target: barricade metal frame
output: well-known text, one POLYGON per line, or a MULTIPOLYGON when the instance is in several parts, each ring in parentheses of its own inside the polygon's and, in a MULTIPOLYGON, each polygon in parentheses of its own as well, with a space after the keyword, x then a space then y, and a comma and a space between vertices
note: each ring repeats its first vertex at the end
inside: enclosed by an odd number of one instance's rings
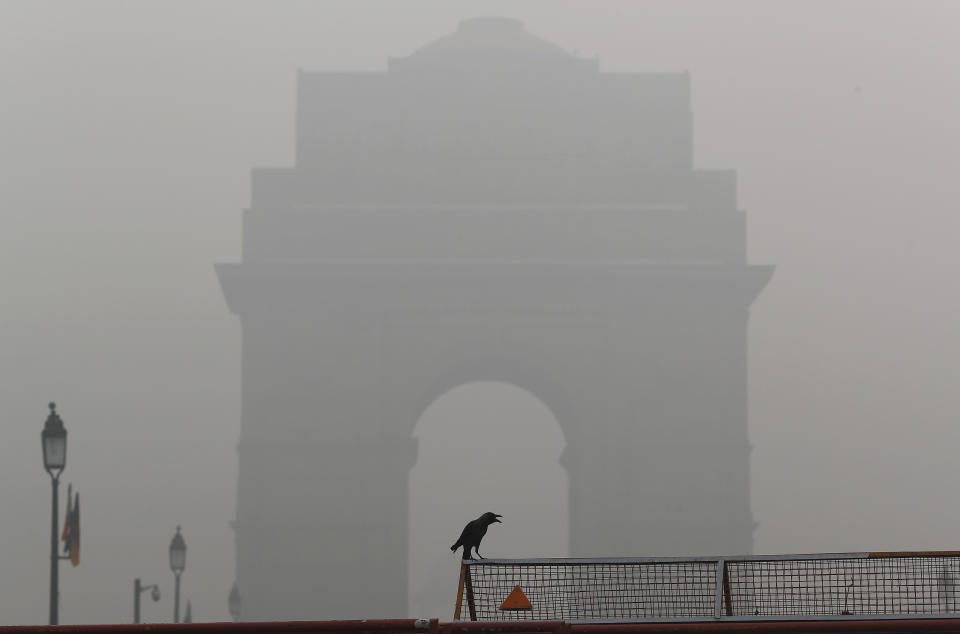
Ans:
POLYGON ((794 620, 853 619, 897 617, 941 617, 960 613, 960 551, 923 551, 915 552, 873 552, 762 556, 640 558, 546 559, 485 559, 462 562, 454 621, 562 620, 573 623, 613 623, 794 620), (501 610, 500 603, 519 585, 533 606, 528 610, 501 610))

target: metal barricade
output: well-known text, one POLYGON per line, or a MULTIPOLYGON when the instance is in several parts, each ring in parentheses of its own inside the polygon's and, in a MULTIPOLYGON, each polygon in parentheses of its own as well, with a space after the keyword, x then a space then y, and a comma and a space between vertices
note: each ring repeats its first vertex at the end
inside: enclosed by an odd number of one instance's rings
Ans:
POLYGON ((896 552, 766 556, 579 559, 488 559, 463 562, 454 620, 491 621, 524 620, 562 620, 574 622, 753 619, 863 616, 948 615, 960 609, 960 551, 952 552, 896 552), (503 608, 505 599, 518 587, 527 601, 524 609, 503 608))

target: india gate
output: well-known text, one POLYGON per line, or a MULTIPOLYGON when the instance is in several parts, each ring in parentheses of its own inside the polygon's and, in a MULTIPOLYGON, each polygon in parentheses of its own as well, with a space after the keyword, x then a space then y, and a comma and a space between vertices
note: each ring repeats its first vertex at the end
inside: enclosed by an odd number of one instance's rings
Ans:
POLYGON ((407 612, 409 472, 418 459, 413 427, 434 398, 472 381, 503 381, 531 392, 554 412, 568 444, 561 460, 569 480, 569 536, 573 557, 751 553, 755 523, 751 510, 747 396, 747 336, 750 305, 771 277, 772 267, 747 264, 745 214, 738 208, 735 170, 694 168, 690 76, 685 73, 604 73, 594 59, 583 59, 533 35, 516 20, 480 17, 405 57, 391 58, 384 72, 299 72, 293 167, 253 169, 251 206, 243 213, 242 261, 216 266, 227 304, 242 323, 242 413, 235 534, 237 578, 245 620, 400 617, 407 612))

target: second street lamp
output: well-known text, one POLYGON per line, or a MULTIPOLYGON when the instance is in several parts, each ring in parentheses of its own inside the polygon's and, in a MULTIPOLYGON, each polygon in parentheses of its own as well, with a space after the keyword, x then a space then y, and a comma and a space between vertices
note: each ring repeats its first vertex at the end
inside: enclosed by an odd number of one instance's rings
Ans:
POLYGON ((134 624, 140 624, 140 595, 144 592, 150 591, 152 600, 155 602, 159 600, 161 595, 158 584, 142 585, 139 577, 134 580, 134 624))
POLYGON ((59 555, 57 551, 58 515, 58 490, 59 478, 66 465, 67 432, 57 412, 55 403, 51 402, 49 406, 50 412, 41 434, 43 460, 45 469, 51 477, 52 491, 52 509, 50 563, 49 621, 52 626, 58 624, 58 585, 59 555))
POLYGON ((187 549, 185 542, 181 534, 181 527, 177 525, 177 531, 170 544, 169 549, 169 553, 170 567, 175 576, 174 617, 174 622, 179 624, 180 577, 185 568, 186 549, 187 549))

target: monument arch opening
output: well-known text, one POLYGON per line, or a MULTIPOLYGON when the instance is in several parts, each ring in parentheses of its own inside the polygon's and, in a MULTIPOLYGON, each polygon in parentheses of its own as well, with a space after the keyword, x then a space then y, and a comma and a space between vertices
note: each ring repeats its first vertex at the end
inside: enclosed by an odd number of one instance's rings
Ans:
POLYGON ((559 557, 568 555, 568 504, 567 473, 559 461, 566 444, 561 426, 549 406, 532 393, 507 382, 477 381, 460 385, 441 394, 424 411, 413 431, 418 443, 418 459, 410 474, 410 616, 431 615, 446 618, 452 616, 459 550, 455 556, 449 549, 466 523, 489 510, 504 515, 503 523, 490 528, 480 551, 487 557, 559 557))

